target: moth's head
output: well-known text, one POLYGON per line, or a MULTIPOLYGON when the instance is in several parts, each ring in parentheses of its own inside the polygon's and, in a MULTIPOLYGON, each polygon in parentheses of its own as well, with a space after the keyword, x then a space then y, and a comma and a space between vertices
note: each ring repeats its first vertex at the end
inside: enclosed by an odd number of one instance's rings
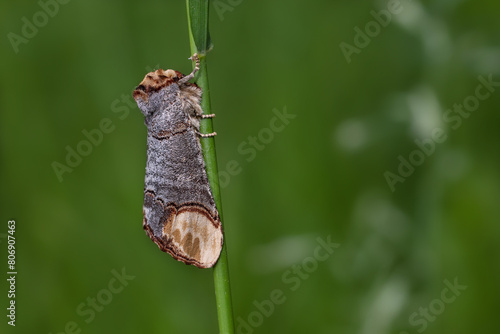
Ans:
POLYGON ((159 92, 164 88, 165 88, 176 82, 183 77, 183 74, 177 71, 171 69, 165 70, 159 69, 155 71, 148 73, 133 92, 133 96, 142 112, 146 117, 152 113, 157 107, 161 100, 159 92))

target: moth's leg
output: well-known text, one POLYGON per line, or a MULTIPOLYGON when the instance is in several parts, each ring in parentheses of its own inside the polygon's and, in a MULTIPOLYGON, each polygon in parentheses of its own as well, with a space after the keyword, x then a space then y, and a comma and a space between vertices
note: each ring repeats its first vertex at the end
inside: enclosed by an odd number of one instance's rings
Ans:
POLYGON ((216 117, 214 113, 210 114, 203 114, 203 110, 202 110, 201 106, 196 104, 197 105, 193 105, 195 117, 201 118, 203 119, 216 117))
POLYGON ((199 135, 199 136, 204 138, 207 137, 213 137, 217 135, 217 133, 215 132, 210 133, 206 134, 203 134, 198 131, 195 132, 199 135))
POLYGON ((189 59, 195 60, 195 67, 192 72, 188 75, 183 77, 183 78, 178 81, 178 85, 180 85, 184 84, 194 78, 196 72, 199 70, 199 66, 200 62, 197 53, 196 53, 191 57, 189 59))

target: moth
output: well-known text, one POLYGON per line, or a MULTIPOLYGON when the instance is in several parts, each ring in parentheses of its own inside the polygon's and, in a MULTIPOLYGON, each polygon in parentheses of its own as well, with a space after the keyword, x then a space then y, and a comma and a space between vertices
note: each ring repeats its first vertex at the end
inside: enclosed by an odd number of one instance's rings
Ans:
POLYGON ((133 96, 144 117, 147 130, 147 156, 143 211, 143 227, 147 234, 158 246, 163 251, 168 253, 177 260, 203 268, 212 267, 217 261, 222 247, 223 239, 222 226, 209 183, 201 148, 200 137, 212 136, 216 133, 200 134, 200 119, 214 116, 204 115, 200 103, 203 90, 195 84, 189 82, 199 69, 199 58, 195 53, 192 58, 196 63, 195 69, 188 76, 169 68, 165 71, 161 69, 149 73, 133 92, 133 96))

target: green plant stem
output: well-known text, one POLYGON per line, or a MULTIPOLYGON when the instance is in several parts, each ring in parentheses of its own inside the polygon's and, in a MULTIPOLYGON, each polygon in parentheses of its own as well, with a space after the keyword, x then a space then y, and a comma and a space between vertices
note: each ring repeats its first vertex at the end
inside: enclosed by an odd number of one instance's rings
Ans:
MULTIPOLYGON (((226 239, 224 234, 224 240, 223 245, 219 259, 213 269, 214 278, 214 282, 219 324, 219 330, 221 334, 230 334, 234 333, 234 326, 228 264, 227 258, 226 239)), ((220 216, 221 222, 223 222, 222 208, 219 184, 218 179, 218 171, 214 137, 201 138, 201 144, 206 166, 207 174, 217 208, 220 216)), ((203 89, 203 98, 201 104, 205 114, 211 114, 207 72, 206 57, 200 58, 200 68, 198 77, 196 83, 203 89)), ((205 119, 201 121, 200 128, 200 133, 213 133, 213 127, 212 119, 205 119)))
MULTIPOLYGON (((214 281, 219 327, 219 334, 234 334, 234 325, 230 285, 228 264, 226 246, 227 242, 224 234, 224 241, 220 256, 213 269, 214 281)), ((219 184, 215 145, 215 141, 214 137, 200 138, 208 178, 212 192, 219 214, 221 222, 223 222, 222 208, 219 184)), ((207 69, 206 54, 208 47, 203 47, 201 54, 198 50, 193 37, 193 32, 191 28, 191 16, 193 12, 190 13, 190 0, 186 0, 188 15, 188 22, 191 50, 191 54, 198 53, 200 60, 200 67, 195 80, 197 84, 202 90, 203 94, 201 104, 204 114, 211 114, 210 98, 210 94, 207 69)), ((213 133, 213 123, 211 118, 200 120, 200 133, 213 133)), ((193 29, 202 29, 201 33, 205 33, 207 36, 206 40, 209 40, 208 35, 208 16, 205 25, 194 26, 193 29)), ((194 31, 199 37, 201 31, 194 31)))

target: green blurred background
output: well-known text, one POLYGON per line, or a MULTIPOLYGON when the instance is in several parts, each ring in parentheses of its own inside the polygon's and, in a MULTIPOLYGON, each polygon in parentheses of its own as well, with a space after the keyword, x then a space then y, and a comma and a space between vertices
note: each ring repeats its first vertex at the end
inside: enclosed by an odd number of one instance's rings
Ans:
MULTIPOLYGON (((209 74, 219 168, 221 172, 232 172, 223 184, 222 197, 237 333, 447 333, 498 332, 500 226, 499 87, 492 86, 488 97, 473 106, 479 76, 500 81, 500 32, 498 25, 499 1, 316 1, 312 2, 219 0, 211 3, 211 34, 215 47, 208 57, 209 74), (391 189, 383 173, 398 173, 399 159, 419 158, 416 140, 428 143, 423 163, 391 189), (313 259, 320 237, 339 245, 324 262, 313 259), (296 116, 279 131, 269 131, 277 110, 296 116), (274 290, 282 290, 285 302, 259 312, 274 290), (465 101, 473 111, 465 117, 448 110, 465 101), (390 8, 398 13, 379 18, 385 26, 375 23, 374 13, 390 8), (428 141, 441 128, 447 140, 430 145, 428 141), (346 59, 340 45, 361 46, 346 59), (241 151, 252 147, 252 137, 256 137, 255 155, 241 151), (355 37, 368 26, 370 38, 355 37), (233 160, 240 165, 236 172, 227 164, 233 160), (458 281, 459 291, 444 290, 458 281), (289 271, 304 265, 302 273, 289 271)), ((181 264, 159 250, 142 231, 142 208, 147 131, 141 114, 131 98, 132 90, 152 68, 172 68, 187 74, 191 69, 185 5, 184 1, 71 1, 61 4, 53 17, 39 13, 43 7, 36 1, 1 1, 0 124, 1 227, 0 232, 2 333, 216 333, 218 329, 211 270, 202 270, 181 264), (17 221, 17 327, 6 325, 7 220, 17 221), (67 146, 74 150, 86 138, 83 132, 100 128, 103 118, 110 128, 87 156, 58 180, 52 163, 66 164, 67 146), (119 293, 109 293, 114 271, 133 276, 119 293), (29 37, 23 41, 23 26, 34 19, 40 24, 36 32, 24 28, 29 37), (93 317, 87 303, 94 297, 99 301, 93 317)))

